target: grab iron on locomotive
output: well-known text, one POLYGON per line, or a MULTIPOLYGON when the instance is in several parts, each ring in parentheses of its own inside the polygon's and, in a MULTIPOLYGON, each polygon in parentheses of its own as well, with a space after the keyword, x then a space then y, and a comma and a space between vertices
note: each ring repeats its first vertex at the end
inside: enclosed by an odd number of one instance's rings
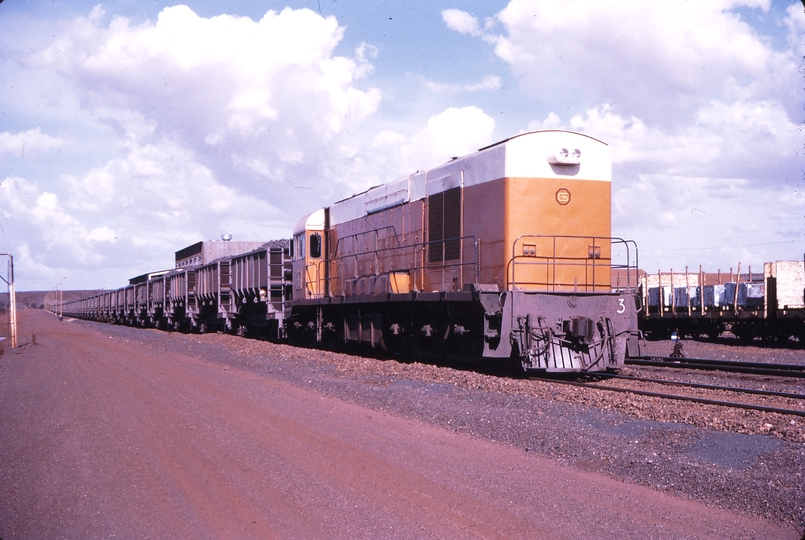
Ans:
POLYGON ((128 286, 66 305, 67 315, 112 322, 201 331, 263 332, 272 338, 325 346, 357 342, 403 354, 514 360, 526 371, 567 372, 601 371, 621 368, 627 355, 639 356, 638 313, 641 307, 635 242, 611 237, 611 157, 608 145, 591 137, 567 131, 549 130, 521 134, 444 164, 371 189, 318 210, 297 221, 291 239, 262 243, 217 241, 197 243, 176 253, 176 268, 133 278, 128 286))

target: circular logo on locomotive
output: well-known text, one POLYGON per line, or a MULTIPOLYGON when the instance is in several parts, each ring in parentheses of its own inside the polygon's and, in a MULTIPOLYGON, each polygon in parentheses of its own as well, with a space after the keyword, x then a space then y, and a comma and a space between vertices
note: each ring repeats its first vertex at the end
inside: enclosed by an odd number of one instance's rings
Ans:
POLYGON ((564 188, 560 188, 556 193, 556 201, 561 205, 567 205, 571 199, 571 195, 568 189, 564 188))

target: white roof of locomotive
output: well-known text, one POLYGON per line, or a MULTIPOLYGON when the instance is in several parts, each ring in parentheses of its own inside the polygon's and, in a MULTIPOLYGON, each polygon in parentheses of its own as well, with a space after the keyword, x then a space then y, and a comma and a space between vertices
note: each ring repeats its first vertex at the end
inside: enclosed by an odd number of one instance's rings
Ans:
MULTIPOLYGON (((611 182, 611 154, 608 146, 601 141, 580 133, 556 130, 546 130, 521 134, 481 149, 477 152, 448 162, 428 170, 415 173, 406 178, 371 188, 367 191, 335 203, 330 208, 330 226, 338 225, 392 207, 461 186, 467 187, 508 177, 529 178, 562 178, 570 181, 577 179, 611 182)), ((294 234, 312 217, 315 222, 315 214, 298 221, 294 234)))
POLYGON ((325 222, 325 213, 324 209, 320 209, 298 220, 294 226, 293 233, 295 235, 305 232, 307 230, 324 230, 325 222))

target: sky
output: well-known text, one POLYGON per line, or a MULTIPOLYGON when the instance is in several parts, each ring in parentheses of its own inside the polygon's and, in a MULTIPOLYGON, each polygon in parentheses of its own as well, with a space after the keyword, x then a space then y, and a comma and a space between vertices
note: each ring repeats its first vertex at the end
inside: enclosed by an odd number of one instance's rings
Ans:
POLYGON ((565 129, 585 133, 609 144, 613 154, 612 235, 638 242, 640 267, 648 271, 748 268, 760 273, 764 261, 803 259, 805 250, 805 14, 801 1, 739 0, 668 1, 438 0, 189 1, 181 5, 162 1, 0 0, 0 253, 13 253, 17 290, 117 288, 141 273, 173 267, 173 253, 190 244, 231 234, 234 240, 255 241, 289 237, 296 219, 333 202, 523 132, 542 129, 565 129))

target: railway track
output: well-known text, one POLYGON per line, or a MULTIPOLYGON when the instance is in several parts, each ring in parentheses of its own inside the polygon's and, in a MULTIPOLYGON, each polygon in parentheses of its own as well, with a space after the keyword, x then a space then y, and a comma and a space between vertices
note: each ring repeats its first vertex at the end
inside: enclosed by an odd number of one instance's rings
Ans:
POLYGON ((648 356, 626 359, 626 365, 636 365, 658 367, 724 371, 737 373, 799 378, 805 378, 805 365, 793 364, 779 364, 760 362, 747 362, 689 358, 648 356))
POLYGON ((616 374, 607 374, 602 377, 613 379, 629 380, 637 382, 643 382, 673 386, 701 389, 737 392, 743 394, 749 394, 774 397, 781 397, 793 399, 805 399, 805 394, 784 392, 779 391, 739 387, 700 383, 681 381, 616 374))
MULTIPOLYGON (((575 386, 583 388, 594 389, 696 403, 766 412, 805 417, 805 409, 792 409, 758 404, 724 400, 701 396, 665 393, 641 388, 613 386, 599 383, 564 380, 553 377, 543 377, 533 376, 529 380, 538 380, 575 386)), ((805 394, 776 391, 680 381, 616 374, 601 374, 600 377, 612 380, 622 380, 634 382, 689 388, 695 390, 730 392, 739 395, 756 395, 771 398, 798 400, 805 400, 805 394)))

